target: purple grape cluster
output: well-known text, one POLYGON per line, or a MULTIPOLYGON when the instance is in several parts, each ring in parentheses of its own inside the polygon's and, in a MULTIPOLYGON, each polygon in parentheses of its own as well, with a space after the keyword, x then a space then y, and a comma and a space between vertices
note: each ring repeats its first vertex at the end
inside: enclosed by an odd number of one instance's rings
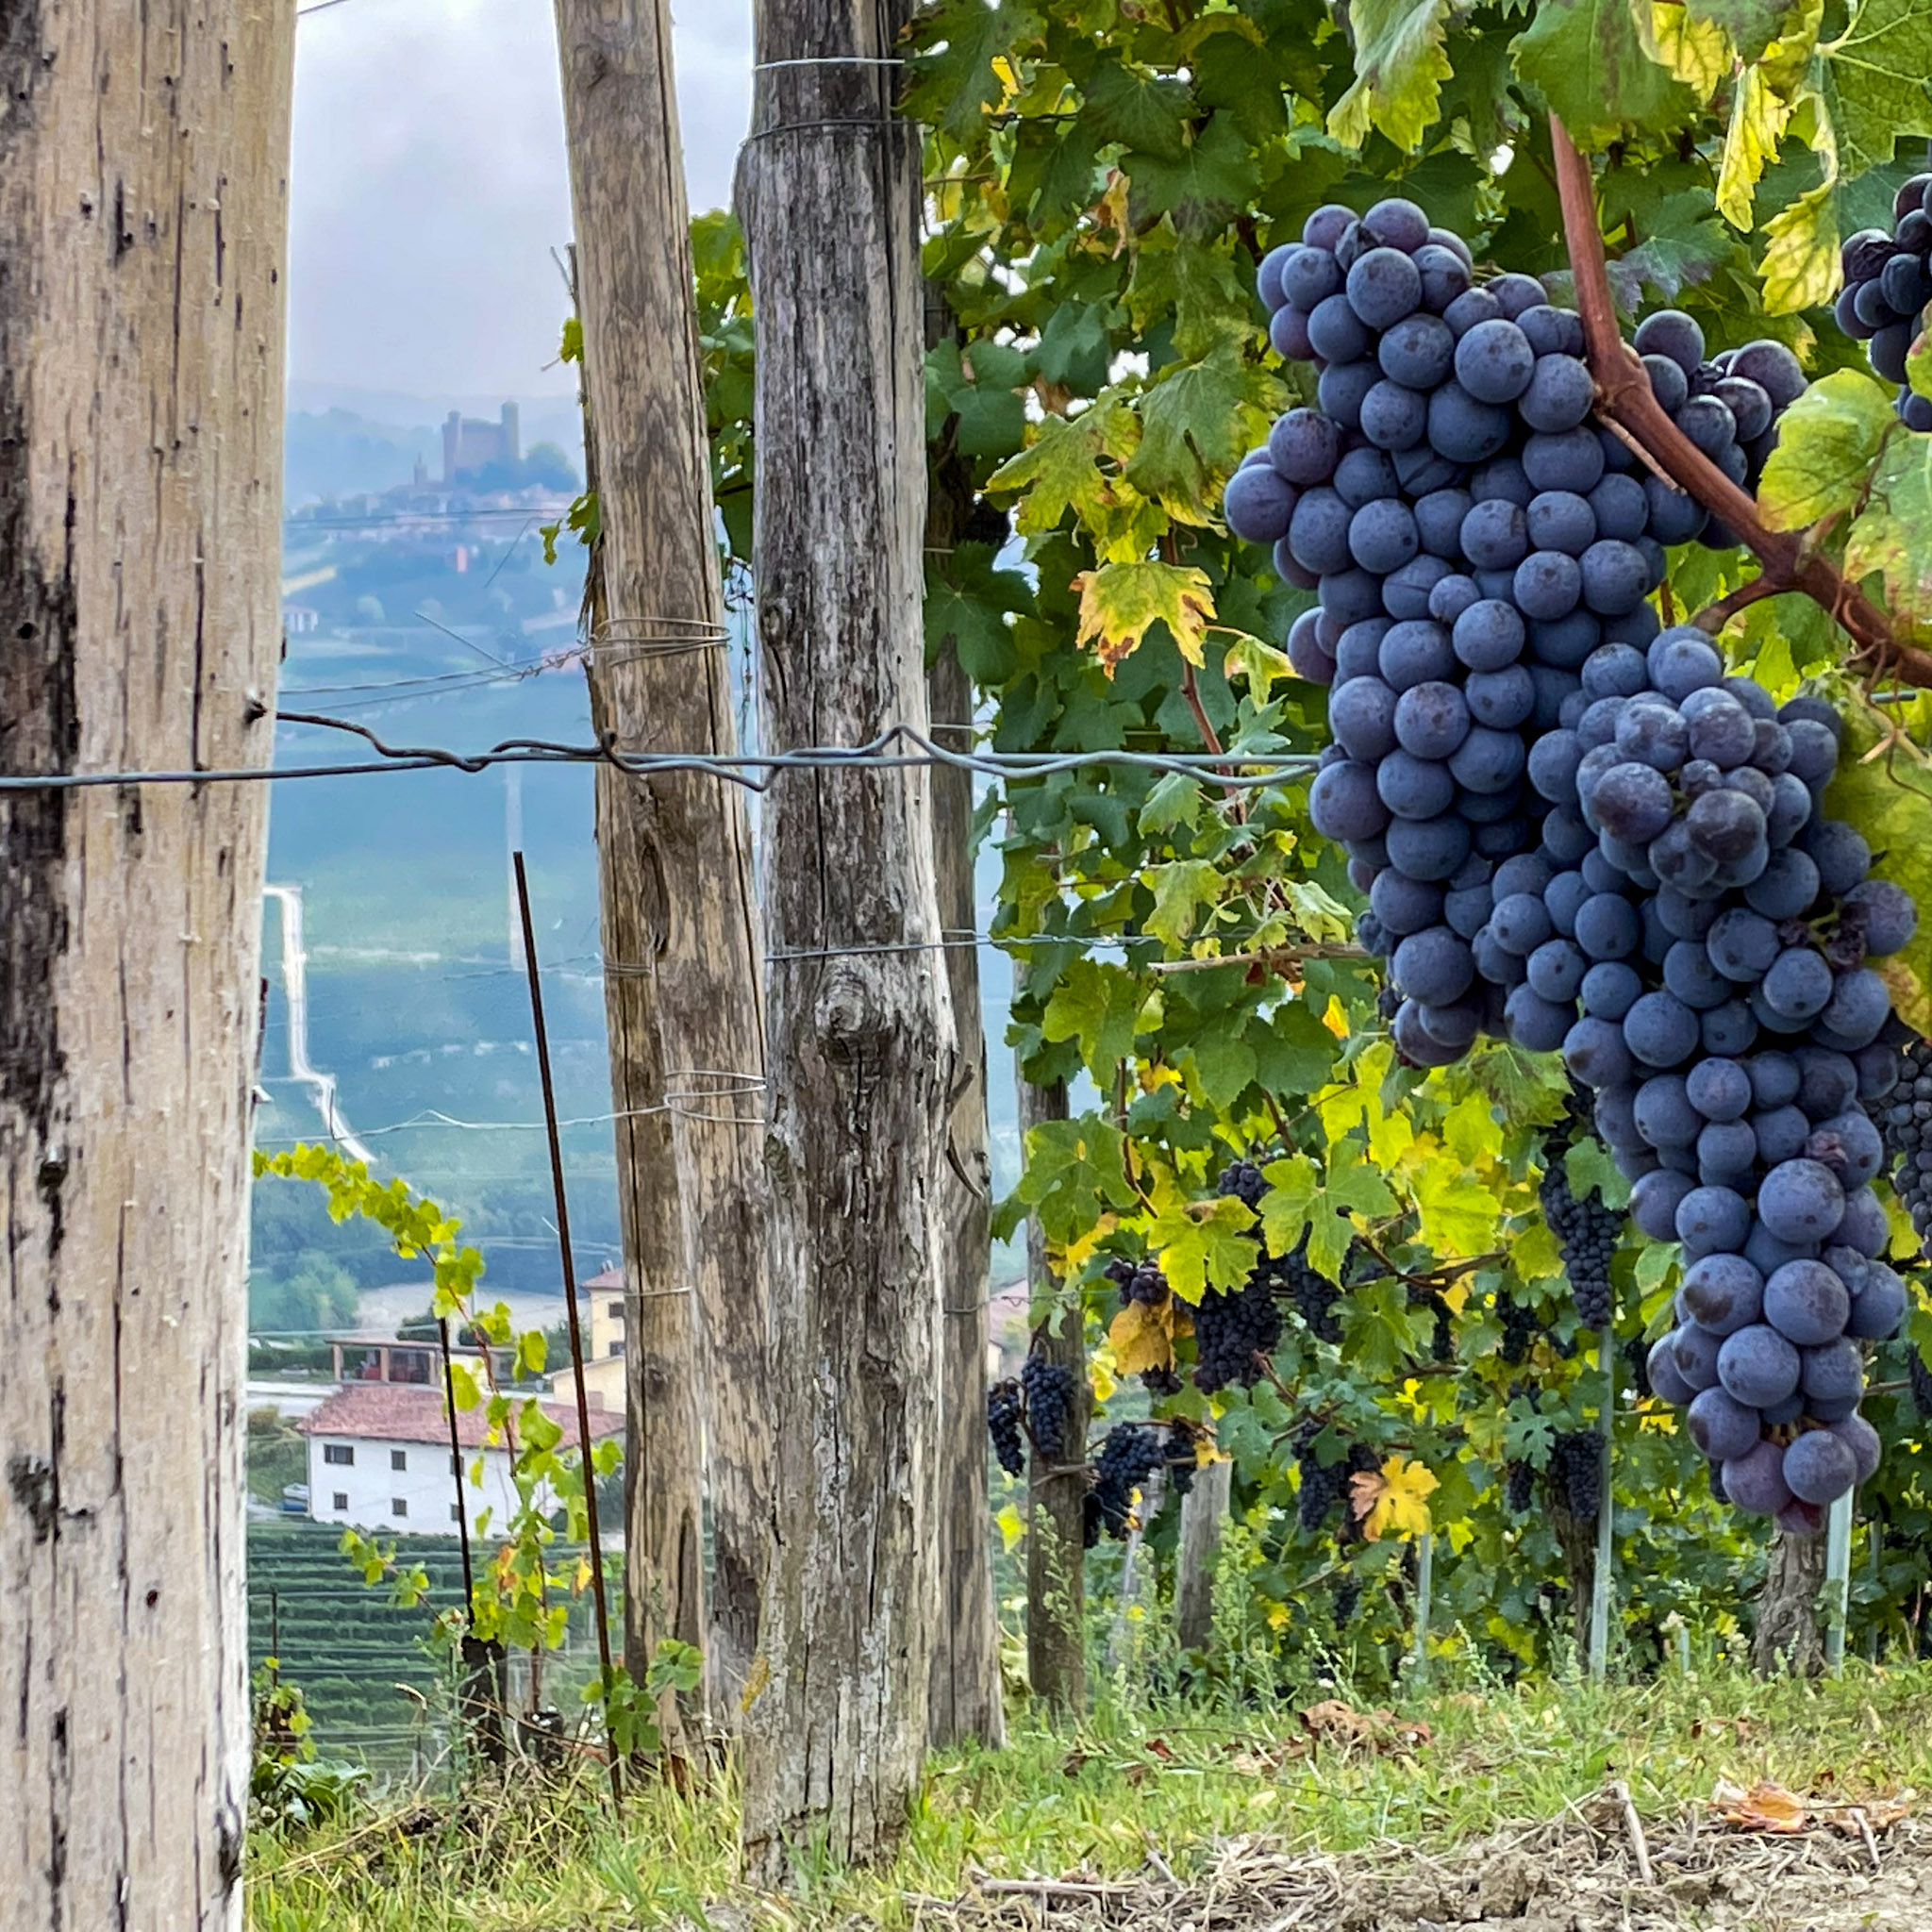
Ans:
MULTIPOLYGON (((1191 1448, 1170 1423, 1131 1421, 1115 1424, 1105 1440, 1094 1466, 1092 1483, 1086 1495, 1087 1546, 1091 1547, 1101 1531, 1117 1540, 1124 1538, 1131 1524, 1134 1496, 1157 1469, 1174 1462, 1177 1478, 1184 1460, 1191 1483, 1193 1462, 1191 1448)), ((1185 1493, 1186 1484, 1177 1479, 1174 1485, 1177 1493, 1185 1493)))
POLYGON ((1022 1369, 1021 1381, 1028 1427, 1040 1455, 1050 1462, 1058 1458, 1065 1444, 1066 1428, 1076 1386, 1072 1370, 1063 1364, 1052 1362, 1038 1355, 1029 1355, 1022 1369))
POLYGON ((1598 836, 1578 870, 1551 879, 1542 897, 1579 972, 1580 1019, 1567 1006, 1540 1015, 1536 1044, 1560 1045, 1570 1074, 1595 1092, 1595 1125, 1634 1187, 1630 1211, 1647 1238, 1680 1241, 1685 1264, 1675 1328, 1651 1350, 1646 1368, 1656 1394, 1689 1408, 1689 1428, 1736 1506, 1813 1534, 1820 1510, 1876 1467, 1878 1438, 1857 1412, 1864 1386, 1860 1343, 1890 1337, 1906 1309, 1905 1287, 1883 1262, 1887 1219, 1869 1184, 1886 1165, 1881 1135, 1864 1108, 1893 1091, 1899 1072, 1888 988, 1865 960, 1904 947, 1917 924, 1910 895, 1867 876, 1871 854, 1853 827, 1822 816, 1822 796, 1837 763, 1837 718, 1824 703, 1797 698, 1779 710, 1753 680, 1725 676, 1709 641, 1687 629, 1663 633, 1646 652, 1600 650, 1584 668, 1590 708, 1538 746, 1537 784, 1598 836))
POLYGON ((987 1416, 989 1431, 999 1465, 1007 1474, 1016 1477, 1024 1474, 1025 1452, 1023 1432, 1024 1409, 1021 1390, 1017 1381, 1008 1378, 990 1386, 987 1396, 987 1416))
POLYGON ((1546 1223, 1558 1240, 1562 1260, 1582 1327, 1595 1331, 1610 1326, 1613 1319, 1613 1298, 1610 1270, 1624 1221, 1623 1212, 1607 1208, 1597 1188, 1579 1200, 1571 1187, 1565 1158, 1567 1142, 1554 1138, 1544 1143, 1544 1173, 1539 1187, 1539 1199, 1546 1223))
POLYGON ((1901 420, 1913 431, 1932 431, 1932 399, 1917 395, 1907 383, 1907 359, 1932 292, 1932 208, 1926 207, 1932 174, 1918 174, 1903 184, 1893 199, 1893 229, 1871 228, 1854 234, 1841 244, 1843 286, 1834 311, 1840 328, 1852 340, 1865 342, 1871 366, 1883 380, 1900 385, 1896 407, 1901 420))
MULTIPOLYGON (((1293 625, 1287 650, 1300 676, 1329 686, 1330 744, 1309 794, 1315 827, 1348 848, 1352 880, 1370 899, 1357 937, 1391 961, 1396 1044, 1412 1065, 1442 1065, 1461 1057, 1482 1031, 1548 1047, 1551 1015, 1578 993, 1537 949, 1555 935, 1541 888, 1592 847, 1595 835, 1573 810, 1553 809, 1533 782, 1533 746, 1587 708, 1583 668, 1606 649, 1641 655, 1659 632, 1648 596, 1664 578, 1666 543, 1732 541, 1690 497, 1641 470, 1629 447, 1595 422, 1579 320, 1527 275, 1503 275, 1477 285, 1467 244, 1399 197, 1363 214, 1326 206, 1262 262, 1258 283, 1277 351, 1318 367, 1317 406, 1287 412, 1226 486, 1226 523, 1244 541, 1272 543, 1277 573, 1320 600, 1293 625)), ((1695 320, 1665 310, 1640 332, 1654 386, 1690 436, 1741 484, 1752 480, 1775 439, 1775 417, 1806 386, 1790 352, 1765 341, 1708 364, 1695 320)))
POLYGON ((1879 1117, 1894 1191, 1908 1214, 1922 1242, 1922 1252, 1932 1252, 1932 1042, 1913 1036, 1900 1045, 1900 1077, 1879 1117))

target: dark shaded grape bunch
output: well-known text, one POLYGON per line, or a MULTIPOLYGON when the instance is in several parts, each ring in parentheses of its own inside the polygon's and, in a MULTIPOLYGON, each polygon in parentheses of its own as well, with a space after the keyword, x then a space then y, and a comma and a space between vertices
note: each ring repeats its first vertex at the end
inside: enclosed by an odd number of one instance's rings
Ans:
POLYGON ((1011 1377, 991 1385, 987 1396, 987 1417, 989 1429, 999 1465, 1008 1475, 1016 1477, 1024 1474, 1025 1452, 1023 1435, 1023 1401, 1020 1384, 1011 1377))
POLYGON ((1568 1514, 1581 1522, 1593 1524, 1603 1504, 1603 1438, 1594 1431, 1575 1431, 1557 1436, 1552 1446, 1551 1472, 1568 1514))
POLYGON ((1118 1284, 1122 1307, 1138 1303, 1149 1307, 1159 1307, 1167 1301, 1170 1291, 1165 1276, 1158 1263, 1149 1260, 1137 1263, 1116 1261, 1108 1264, 1108 1274, 1118 1284))
POLYGON ((1932 1369, 1928 1369, 1916 1343, 1907 1346, 1907 1370, 1911 1400, 1921 1423, 1932 1423, 1932 1369))
MULTIPOLYGON (((1131 1525, 1134 1492, 1142 1488, 1155 1470, 1171 1461, 1175 1436, 1169 1424, 1134 1421, 1116 1424, 1104 1441, 1088 1499, 1099 1527, 1115 1540, 1124 1539, 1131 1525)), ((1191 1447, 1186 1452, 1191 1467, 1191 1447)))
POLYGON ((1158 1365, 1140 1372, 1140 1379, 1149 1394, 1158 1398, 1167 1398, 1179 1394, 1184 1387, 1182 1376, 1170 1365, 1158 1365))
POLYGON ((1275 1265, 1276 1278, 1281 1282, 1302 1322, 1316 1340, 1338 1345, 1343 1338, 1338 1308, 1343 1291, 1314 1269, 1306 1257, 1305 1243, 1275 1265))
POLYGON ((1066 1429, 1075 1388, 1074 1373, 1064 1364, 1051 1362, 1039 1355, 1030 1355, 1022 1368, 1021 1379, 1027 1424, 1040 1456, 1050 1461, 1058 1459, 1064 1447, 1066 1429))
POLYGON ((1362 1591, 1359 1580, 1351 1573, 1343 1576, 1337 1584, 1333 1598, 1333 1620, 1338 1630, 1346 1629, 1352 1623, 1359 1604, 1362 1591))
POLYGON ((1526 1359, 1537 1337, 1544 1325, 1542 1319, 1535 1308, 1513 1298, 1505 1288, 1497 1290, 1496 1311, 1504 1332, 1498 1351, 1503 1361, 1511 1366, 1518 1366, 1526 1359))
POLYGON ((1536 1471, 1531 1463, 1522 1460, 1508 1462, 1506 1470, 1505 1491, 1506 1507, 1512 1515, 1529 1514, 1534 1505, 1536 1471))
POLYGON ((1325 1468, 1320 1461, 1313 1446, 1324 1426, 1318 1419, 1308 1418, 1299 1424, 1292 1440, 1298 1474, 1297 1518, 1300 1528, 1306 1534, 1316 1534, 1324 1524, 1336 1502, 1342 1497, 1349 1472, 1345 1460, 1340 1459, 1325 1468))
POLYGON ((1637 1399, 1650 1399, 1655 1392, 1651 1385, 1648 1369, 1650 1342, 1641 1333, 1625 1341, 1622 1352, 1624 1374, 1637 1399))
POLYGON ((1893 1191, 1907 1212, 1926 1252, 1932 1252, 1932 1043, 1914 1035, 1901 1043, 1899 1078, 1879 1114, 1893 1191))
POLYGON ((1241 1288, 1231 1292, 1208 1289, 1191 1313, 1196 1350, 1194 1383, 1204 1392, 1214 1392, 1233 1383, 1251 1388, 1261 1377, 1263 1362, 1272 1357, 1280 1340, 1282 1324, 1267 1273, 1258 1269, 1241 1288))
POLYGON ((1600 1191, 1593 1187, 1583 1200, 1576 1199, 1570 1183, 1562 1145, 1555 1141, 1544 1142, 1544 1173, 1539 1188, 1539 1199, 1546 1222, 1557 1238, 1581 1326, 1599 1331, 1612 1324, 1613 1306, 1610 1269, 1624 1220, 1624 1212, 1605 1207, 1600 1191))
POLYGON ((1224 1167, 1217 1179, 1217 1195, 1237 1198, 1251 1209, 1257 1209, 1261 1200, 1268 1191, 1268 1185, 1258 1165, 1251 1160, 1243 1159, 1224 1167))
POLYGON ((1864 342, 1872 368, 1885 381, 1900 385, 1896 405, 1899 417, 1910 430, 1932 431, 1932 400, 1915 394, 1907 384, 1907 359, 1927 303, 1932 301, 1932 211, 1925 205, 1932 174, 1919 174, 1903 184, 1893 199, 1893 229, 1871 228, 1851 235, 1840 247, 1844 284, 1834 311, 1840 328, 1853 340, 1864 342))

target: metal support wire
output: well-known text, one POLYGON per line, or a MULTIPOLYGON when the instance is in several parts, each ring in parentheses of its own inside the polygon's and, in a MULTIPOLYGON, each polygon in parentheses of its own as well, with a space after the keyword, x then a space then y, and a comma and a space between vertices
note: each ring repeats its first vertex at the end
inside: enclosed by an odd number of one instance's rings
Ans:
POLYGON ((894 725, 857 747, 811 747, 783 754, 719 756, 625 752, 609 731, 593 746, 523 738, 507 740, 482 753, 463 754, 434 746, 391 747, 367 726, 320 713, 276 712, 277 721, 342 730, 361 738, 380 754, 378 760, 308 766, 0 774, 0 791, 45 791, 151 784, 208 785, 448 768, 473 774, 502 764, 608 764, 630 776, 648 777, 685 773, 710 776, 763 794, 779 773, 918 771, 941 766, 1009 780, 1035 780, 1086 770, 1115 769, 1202 777, 1225 790, 1257 791, 1311 774, 1319 767, 1316 754, 1161 753, 1109 748, 1066 753, 1004 753, 948 749, 911 725, 894 725))

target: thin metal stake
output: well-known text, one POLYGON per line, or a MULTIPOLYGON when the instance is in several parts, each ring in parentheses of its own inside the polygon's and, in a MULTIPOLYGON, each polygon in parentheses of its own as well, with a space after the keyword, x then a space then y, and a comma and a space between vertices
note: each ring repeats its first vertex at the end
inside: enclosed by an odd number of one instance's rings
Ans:
MULTIPOLYGON (((614 1683, 604 1566, 602 1557, 582 1341, 557 1110, 542 1004, 540 968, 532 921, 524 854, 519 849, 512 856, 552 1173, 577 1416, 599 1653, 607 1712, 614 1683)), ((609 1749, 608 1769, 614 1806, 622 1801, 622 1770, 619 1752, 609 1749)))
POLYGON ((1592 1681, 1602 1682, 1607 1672, 1611 1576, 1614 1555, 1613 1491, 1614 1462, 1613 1442, 1616 1392, 1616 1354, 1613 1328, 1606 1325, 1600 1341, 1600 1360, 1604 1376, 1604 1397, 1599 1424, 1603 1439, 1601 1493, 1591 1594, 1589 1670, 1592 1681))
POLYGON ((1412 1665, 1417 1683, 1426 1682, 1429 1673, 1427 1644, 1429 1636, 1433 1574, 1433 1533, 1425 1530, 1419 1539, 1417 1572, 1415 1629, 1412 1665))
POLYGON ((447 1317, 439 1317, 438 1323, 444 1381, 464 1591, 463 1608, 466 1630, 474 1614, 474 1586, 471 1547, 457 1408, 454 1392, 452 1356, 447 1317))
POLYGON ((1829 1506, 1827 1519, 1826 1582, 1825 1599, 1827 1615, 1825 1652, 1827 1667, 1835 1674, 1842 1669, 1848 1616, 1853 1498, 1849 1491, 1829 1506))

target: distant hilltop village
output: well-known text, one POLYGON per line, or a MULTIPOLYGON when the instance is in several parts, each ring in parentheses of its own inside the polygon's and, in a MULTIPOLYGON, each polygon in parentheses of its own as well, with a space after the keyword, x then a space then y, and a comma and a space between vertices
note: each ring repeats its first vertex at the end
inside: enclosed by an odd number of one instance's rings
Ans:
MULTIPOLYGON (((517 403, 507 401, 501 407, 498 423, 464 417, 452 408, 442 425, 442 484, 448 488, 465 476, 497 464, 513 465, 521 460, 520 414, 517 403)), ((427 481, 419 459, 418 487, 427 481)))

